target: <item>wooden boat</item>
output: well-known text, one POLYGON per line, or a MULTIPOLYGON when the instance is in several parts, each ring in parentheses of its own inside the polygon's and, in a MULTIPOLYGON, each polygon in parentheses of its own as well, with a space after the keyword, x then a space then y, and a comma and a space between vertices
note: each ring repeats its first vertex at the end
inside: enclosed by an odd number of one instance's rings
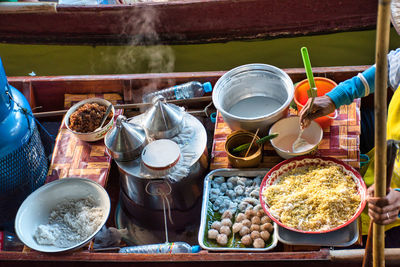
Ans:
POLYGON ((63 5, 42 2, 34 4, 12 4, 4 3, 0 4, 0 41, 4 43, 71 44, 81 44, 104 45, 127 44, 135 45, 148 44, 177 44, 223 42, 235 40, 266 39, 359 30, 372 29, 376 27, 377 5, 377 0, 335 1, 320 1, 306 0, 302 1, 256 0, 172 0, 160 2, 146 2, 130 4, 85 6, 63 5))
MULTIPOLYGON (((205 264, 209 266, 233 266, 278 264, 282 266, 304 265, 311 266, 353 266, 361 263, 364 250, 347 248, 335 249, 316 247, 304 247, 289 246, 280 244, 274 250, 261 253, 232 252, 222 253, 216 253, 205 251, 192 254, 154 254, 150 255, 138 254, 121 254, 109 252, 95 253, 84 251, 78 251, 66 254, 46 254, 33 251, 18 252, 14 251, 0 251, 0 266, 7 266, 67 266, 74 264, 81 266, 93 266, 94 264, 104 266, 116 266, 123 265, 148 266, 153 263, 159 266, 201 266, 205 264)), ((118 93, 122 95, 126 103, 139 103, 144 89, 151 84, 157 84, 157 90, 170 84, 177 84, 193 80, 208 81, 214 84, 224 72, 197 72, 193 73, 142 74, 122 75, 74 76, 46 77, 10 77, 9 82, 15 87, 24 93, 33 108, 41 106, 42 108, 34 110, 42 120, 59 120, 61 118, 45 112, 63 109, 64 94, 79 93, 118 93), (50 114, 54 117, 46 117, 50 114)), ((349 78, 366 69, 369 66, 348 66, 346 67, 335 67, 313 68, 314 75, 326 77, 339 82, 349 78)), ((179 102, 192 110, 203 109, 211 101, 209 96, 179 102)), ((115 205, 118 198, 118 179, 109 179, 110 183, 106 187, 112 200, 112 205, 115 205)), ((306 78, 303 68, 285 69, 295 83, 306 78)), ((386 249, 387 263, 391 264, 400 263, 400 256, 399 249, 386 249)), ((362 103, 369 106, 371 98, 364 98, 362 103)), ((118 172, 111 171, 111 175, 118 175, 118 172)), ((207 131, 214 131, 211 126, 207 131)))

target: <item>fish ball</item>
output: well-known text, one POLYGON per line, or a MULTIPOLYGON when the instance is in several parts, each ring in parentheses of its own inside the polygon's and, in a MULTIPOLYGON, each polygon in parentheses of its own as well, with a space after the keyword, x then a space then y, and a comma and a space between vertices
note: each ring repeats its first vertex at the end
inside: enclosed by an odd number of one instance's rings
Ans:
POLYGON ((264 211, 262 209, 257 211, 257 216, 261 218, 265 215, 264 211))
POLYGON ((244 220, 245 218, 246 220, 246 215, 242 213, 238 213, 237 217, 236 218, 236 222, 240 222, 244 220))
POLYGON ((251 222, 250 220, 246 219, 240 222, 245 226, 250 227, 252 223, 251 222))
POLYGON ((242 236, 246 235, 250 233, 250 229, 246 226, 244 226, 240 229, 239 233, 241 237, 242 236))
POLYGON ((219 231, 222 225, 221 226, 221 222, 217 221, 216 221, 212 223, 211 228, 216 230, 219 231))
POLYGON ((252 224, 250 228, 251 231, 260 231, 260 225, 254 224, 252 224))
POLYGON ((273 225, 270 223, 266 223, 262 225, 261 225, 260 229, 261 231, 265 231, 272 232, 273 230, 273 225))
POLYGON ((221 223, 222 226, 228 226, 228 227, 232 226, 232 221, 230 219, 226 218, 222 220, 221 223))
POLYGON ((262 238, 258 238, 254 240, 253 245, 254 248, 263 248, 265 247, 265 243, 263 239, 262 238))
POLYGON ((214 229, 210 229, 208 232, 208 239, 216 239, 219 233, 218 232, 218 231, 214 229))
POLYGON ((252 240, 250 236, 251 235, 246 234, 248 235, 244 235, 241 239, 241 243, 246 246, 250 246, 252 244, 252 240))
POLYGON ((220 232, 219 230, 220 234, 224 234, 228 236, 229 234, 230 236, 231 231, 229 226, 224 226, 226 225, 222 226, 221 225, 220 232))
POLYGON ((271 221, 271 220, 268 216, 264 215, 266 216, 261 217, 261 224, 270 223, 271 221))
POLYGON ((257 215, 257 211, 255 209, 251 209, 250 212, 251 216, 256 216, 257 215))
POLYGON ((251 209, 247 209, 245 212, 246 218, 249 219, 251 218, 252 214, 252 210, 251 209))
POLYGON ((260 232, 260 237, 265 241, 267 241, 270 237, 270 233, 267 231, 264 231, 260 232))
POLYGON ((231 219, 233 214, 232 215, 232 211, 230 210, 226 210, 223 214, 221 218, 224 219, 226 218, 231 219))
POLYGON ((227 235, 223 234, 218 234, 216 238, 217 243, 224 246, 225 245, 227 244, 228 240, 228 239, 227 235))
POLYGON ((254 216, 253 218, 252 216, 251 223, 254 224, 258 224, 258 226, 261 222, 261 221, 260 217, 256 216, 254 216))
POLYGON ((252 231, 250 235, 253 240, 258 239, 256 238, 260 238, 260 232, 258 231, 252 231))
POLYGON ((239 232, 242 227, 243 227, 242 223, 235 223, 234 225, 233 223, 232 229, 233 233, 235 233, 239 232))

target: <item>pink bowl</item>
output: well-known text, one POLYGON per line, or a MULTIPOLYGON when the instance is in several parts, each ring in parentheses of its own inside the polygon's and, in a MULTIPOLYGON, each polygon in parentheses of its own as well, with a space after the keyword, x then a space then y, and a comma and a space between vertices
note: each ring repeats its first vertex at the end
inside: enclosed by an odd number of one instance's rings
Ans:
POLYGON ((367 188, 360 174, 350 166, 339 160, 329 157, 307 156, 300 156, 283 161, 274 167, 267 173, 262 182, 260 188, 259 197, 261 205, 268 216, 279 225, 289 230, 302 233, 317 234, 325 233, 335 231, 348 225, 358 218, 366 205, 366 194, 367 188), (357 190, 361 198, 360 204, 355 214, 345 223, 334 228, 326 230, 316 231, 304 231, 287 226, 278 219, 274 217, 270 211, 269 207, 266 203, 262 194, 265 188, 274 184, 278 177, 291 170, 300 167, 318 165, 317 164, 326 166, 331 165, 337 165, 341 166, 343 171, 352 176, 357 186, 357 190))

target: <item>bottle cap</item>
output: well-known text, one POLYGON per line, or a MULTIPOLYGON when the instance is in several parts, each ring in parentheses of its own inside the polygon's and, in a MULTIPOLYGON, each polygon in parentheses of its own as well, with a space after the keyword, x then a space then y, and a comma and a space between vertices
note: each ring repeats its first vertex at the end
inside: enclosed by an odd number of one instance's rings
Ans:
POLYGON ((194 245, 193 247, 192 245, 192 249, 191 252, 194 253, 198 253, 201 249, 199 245, 194 245))
POLYGON ((212 91, 212 86, 210 82, 205 82, 207 83, 203 83, 204 92, 207 93, 212 91))

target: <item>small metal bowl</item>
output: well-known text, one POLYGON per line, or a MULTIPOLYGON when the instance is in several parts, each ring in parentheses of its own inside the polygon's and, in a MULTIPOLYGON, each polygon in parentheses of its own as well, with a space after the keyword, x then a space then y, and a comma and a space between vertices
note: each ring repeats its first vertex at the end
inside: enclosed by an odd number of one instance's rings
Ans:
MULTIPOLYGON (((262 147, 255 142, 260 139, 257 135, 248 156, 247 157, 234 155, 230 151, 234 148, 246 143, 250 143, 254 138, 254 134, 250 132, 239 130, 241 131, 236 131, 230 134, 227 138, 225 145, 225 150, 227 154, 230 163, 233 167, 240 168, 256 167, 260 164, 262 157, 262 147)), ((247 150, 242 152, 245 154, 247 150)))

